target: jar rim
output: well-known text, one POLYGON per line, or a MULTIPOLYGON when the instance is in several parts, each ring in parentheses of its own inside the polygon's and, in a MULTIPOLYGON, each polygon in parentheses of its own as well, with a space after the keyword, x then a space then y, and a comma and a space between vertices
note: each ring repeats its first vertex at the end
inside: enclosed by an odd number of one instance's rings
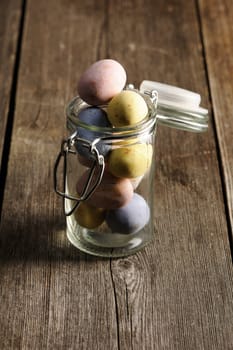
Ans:
MULTIPOLYGON (((112 126, 110 127, 101 127, 93 125, 88 124, 78 119, 78 115, 84 108, 93 107, 82 100, 79 96, 75 96, 68 104, 66 108, 67 124, 67 128, 73 132, 78 127, 82 127, 89 131, 96 132, 100 133, 107 136, 117 137, 121 137, 125 135, 128 137, 137 135, 145 132, 155 127, 157 120, 156 116, 157 114, 157 106, 156 102, 152 101, 148 95, 141 93, 137 90, 134 90, 143 97, 146 103, 148 108, 148 112, 146 117, 141 121, 132 125, 117 127, 112 126)), ((97 106, 93 106, 105 110, 108 105, 101 105, 97 106)))

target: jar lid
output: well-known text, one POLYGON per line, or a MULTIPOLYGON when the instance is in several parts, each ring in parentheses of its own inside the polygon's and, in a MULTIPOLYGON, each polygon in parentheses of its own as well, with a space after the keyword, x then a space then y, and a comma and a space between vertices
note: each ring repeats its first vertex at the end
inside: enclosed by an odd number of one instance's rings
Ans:
POLYGON ((200 107, 201 97, 199 94, 191 91, 174 86, 162 83, 152 81, 144 80, 140 85, 139 91, 143 93, 150 91, 155 91, 157 94, 157 114, 158 122, 165 125, 180 129, 185 130, 196 132, 202 132, 207 130, 208 126, 208 110, 204 108, 200 107))

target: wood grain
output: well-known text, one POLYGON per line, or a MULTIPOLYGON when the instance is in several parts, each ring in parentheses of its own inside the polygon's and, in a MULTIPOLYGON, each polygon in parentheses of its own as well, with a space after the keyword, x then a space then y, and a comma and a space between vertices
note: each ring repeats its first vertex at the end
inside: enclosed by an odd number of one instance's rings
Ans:
POLYGON ((232 1, 225 0, 220 3, 217 1, 200 1, 201 20, 204 40, 209 80, 217 133, 224 177, 225 188, 227 199, 227 210, 230 221, 229 233, 233 241, 233 159, 232 155, 233 151, 233 124, 232 111, 233 89, 232 79, 233 73, 233 63, 232 59, 233 45, 233 32, 232 28, 233 8, 232 1))
POLYGON ((99 46, 99 36, 102 30, 104 8, 93 1, 81 2, 72 2, 62 1, 28 1, 19 77, 15 118, 2 218, 0 255, 2 263, 0 267, 1 285, 1 310, 0 325, 0 339, 1 349, 72 349, 79 348, 116 349, 116 319, 115 310, 111 307, 114 303, 111 274, 108 260, 104 261, 88 258, 70 246, 65 237, 64 220, 61 208, 61 201, 57 199, 53 191, 52 176, 53 164, 65 131, 64 105, 75 93, 77 77, 90 60, 95 60, 99 46), (83 31, 88 16, 88 30, 83 31))
MULTIPOLYGON (((207 134, 196 135, 160 127, 157 136, 157 172, 155 176, 155 242, 144 251, 127 259, 114 261, 112 266, 118 304, 120 349, 140 349, 141 344, 147 349, 229 349, 233 346, 232 331, 232 277, 230 253, 224 207, 213 131, 210 119, 210 128, 207 134)), ((143 78, 174 84, 201 93, 203 106, 208 106, 208 92, 198 18, 194 3, 182 1, 168 3, 147 1, 128 2, 124 13, 120 4, 116 2, 110 7, 109 33, 112 45, 109 49, 110 57, 121 52, 121 61, 129 62, 129 79, 137 85, 143 78), (115 29, 121 16, 122 37, 115 29), (123 33, 127 33, 127 39, 123 40, 123 33), (131 22, 126 18, 135 18, 131 22)))
POLYGON ((195 3, 182 0, 165 2, 161 0, 105 1, 27 0, 14 123, 0 234, 0 349, 75 349, 160 350, 233 349, 232 324, 233 311, 232 298, 232 274, 228 231, 215 137, 211 118, 209 132, 200 135, 159 127, 156 144, 155 203, 155 238, 153 243, 139 253, 124 259, 99 259, 82 254, 68 243, 65 234, 65 225, 60 201, 53 193, 52 175, 53 163, 65 131, 64 105, 76 92, 76 82, 82 71, 92 62, 99 58, 110 57, 118 59, 128 71, 128 80, 137 86, 144 78, 173 84, 199 92, 203 97, 203 105, 210 106, 209 99, 198 9, 195 3))
MULTIPOLYGON (((1 16, 0 27, 0 45, 1 49, 0 58, 0 114, 0 158, 2 162, 2 155, 7 123, 10 106, 10 102, 14 68, 16 55, 18 34, 19 34, 19 29, 21 13, 21 0, 12 0, 6 1, 4 0, 0 2, 0 12, 1 16)), ((10 141, 8 139, 8 144, 10 141)))

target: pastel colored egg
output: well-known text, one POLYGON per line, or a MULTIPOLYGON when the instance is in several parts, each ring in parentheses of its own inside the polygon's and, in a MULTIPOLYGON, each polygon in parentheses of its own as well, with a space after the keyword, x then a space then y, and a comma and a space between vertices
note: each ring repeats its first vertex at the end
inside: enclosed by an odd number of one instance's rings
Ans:
MULTIPOLYGON (((99 185, 85 203, 91 204, 92 206, 99 207, 106 209, 113 209, 121 207, 125 205, 132 199, 133 195, 133 187, 129 179, 125 178, 119 178, 113 175, 106 171, 105 171, 102 178, 101 182, 99 185)), ((78 193, 82 193, 89 176, 90 171, 86 171, 80 178, 77 183, 77 189, 78 193)), ((91 182, 90 187, 94 184, 97 179, 97 175, 96 173, 91 182)))
POLYGON ((82 201, 77 209, 74 213, 75 218, 79 225, 86 228, 91 229, 93 229, 101 225, 105 219, 105 210, 101 208, 97 208, 90 205, 82 201))
POLYGON ((151 144, 140 143, 142 144, 136 144, 126 147, 117 148, 112 150, 109 155, 108 160, 108 170, 114 175, 118 177, 135 178, 144 175, 151 165, 153 149, 151 144))
POLYGON ((86 102, 91 105, 97 105, 106 104, 110 100, 124 88, 126 81, 126 74, 125 70, 122 65, 118 62, 112 59, 104 59, 96 62, 89 67, 82 75, 79 80, 78 85, 78 93, 81 98, 86 102))
MULTIPOLYGON (((88 126, 95 126, 101 128, 112 127, 108 119, 105 111, 100 108, 96 107, 89 107, 80 111, 78 115, 79 120, 87 125, 87 127, 81 126, 77 128, 78 133, 78 137, 92 143, 95 139, 99 139, 104 134, 100 132, 102 131, 92 130, 88 129, 88 126)), ((77 141, 76 146, 78 153, 82 156, 88 159, 93 159, 93 155, 90 150, 83 141, 77 141)), ((96 147, 100 155, 106 156, 111 147, 111 145, 104 142, 100 140, 96 143, 96 147)))
POLYGON ((120 208, 113 210, 109 210, 106 215, 106 221, 108 225, 113 233, 130 234, 136 233, 144 227, 148 223, 150 216, 150 211, 149 207, 144 198, 136 193, 134 193, 132 200, 126 205, 120 208))
POLYGON ((136 92, 128 90, 124 90, 114 97, 109 103, 107 109, 108 118, 113 125, 117 127, 121 127, 135 124, 141 121, 147 116, 148 112, 148 108, 146 103, 142 96, 136 92))

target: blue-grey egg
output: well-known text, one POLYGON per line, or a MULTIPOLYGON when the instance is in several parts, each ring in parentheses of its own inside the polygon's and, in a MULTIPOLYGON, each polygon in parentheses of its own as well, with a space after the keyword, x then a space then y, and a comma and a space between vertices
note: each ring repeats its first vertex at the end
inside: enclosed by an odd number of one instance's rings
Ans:
POLYGON ((150 217, 150 210, 148 205, 143 197, 136 193, 134 193, 133 197, 129 203, 122 207, 114 210, 109 210, 106 215, 106 221, 108 225, 113 233, 130 234, 135 233, 142 229, 148 222, 150 217))
MULTIPOLYGON (((104 110, 98 107, 88 107, 82 110, 81 110, 78 116, 79 120, 85 124, 100 127, 111 127, 111 125, 104 110)), ((96 139, 100 138, 104 134, 102 132, 98 131, 89 130, 85 127, 79 126, 78 129, 78 137, 87 141, 92 142, 96 139)), ((76 146, 78 153, 82 156, 88 159, 92 159, 93 157, 92 153, 90 152, 90 148, 85 145, 82 141, 77 141, 76 146)), ((95 145, 100 155, 106 156, 112 146, 106 142, 100 141, 95 145)))

